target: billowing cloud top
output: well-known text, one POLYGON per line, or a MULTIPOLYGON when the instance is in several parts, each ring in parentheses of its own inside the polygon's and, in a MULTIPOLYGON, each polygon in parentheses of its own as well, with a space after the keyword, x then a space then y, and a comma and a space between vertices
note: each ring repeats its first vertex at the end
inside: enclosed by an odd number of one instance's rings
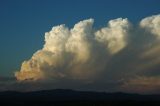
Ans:
POLYGON ((102 28, 98 30, 93 27, 94 20, 92 19, 85 20, 78 23, 71 29, 67 28, 64 24, 57 26, 53 27, 51 31, 45 33, 45 43, 42 49, 33 54, 31 59, 23 62, 20 70, 15 73, 17 80, 22 81, 31 80, 37 81, 44 80, 42 81, 52 80, 61 85, 64 80, 68 83, 72 82, 79 82, 82 86, 88 84, 88 89, 97 87, 97 90, 109 90, 108 86, 112 86, 113 90, 126 90, 134 92, 141 92, 143 88, 143 93, 157 92, 157 89, 160 89, 160 82, 159 84, 160 76, 159 68, 160 60, 160 20, 160 15, 154 15, 141 20, 139 25, 137 26, 132 25, 127 19, 120 18, 109 21, 107 26, 102 28))

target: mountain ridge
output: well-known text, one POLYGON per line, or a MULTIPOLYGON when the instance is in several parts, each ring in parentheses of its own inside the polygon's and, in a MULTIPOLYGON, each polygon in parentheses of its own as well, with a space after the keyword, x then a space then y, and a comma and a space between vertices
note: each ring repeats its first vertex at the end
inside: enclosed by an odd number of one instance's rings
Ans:
POLYGON ((124 103, 128 105, 131 105, 137 103, 144 103, 148 105, 150 103, 158 103, 159 106, 160 102, 160 95, 150 95, 132 94, 120 92, 111 93, 95 91, 80 91, 69 89, 55 89, 53 90, 45 90, 28 92, 24 92, 10 91, 0 92, 0 103, 6 104, 10 103, 14 104, 29 105, 36 104, 40 105, 45 104, 64 104, 69 103, 68 105, 72 104, 76 105, 80 103, 85 103, 84 106, 87 102, 87 104, 103 104, 105 105, 109 103, 112 106, 112 104, 120 103, 124 103), (127 104, 130 103, 132 103, 131 104, 127 104))

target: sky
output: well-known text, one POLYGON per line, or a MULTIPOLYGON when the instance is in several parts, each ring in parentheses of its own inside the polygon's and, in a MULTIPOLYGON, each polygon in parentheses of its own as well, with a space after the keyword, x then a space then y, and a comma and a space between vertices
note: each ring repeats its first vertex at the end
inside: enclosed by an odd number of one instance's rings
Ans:
MULTIPOLYGON (((140 23, 140 26, 147 29, 149 25, 141 21, 147 17, 160 14, 160 1, 158 0, 115 0, 54 0, 0 0, 0 50, 1 48, 0 57, 0 78, 3 79, 7 79, 7 78, 11 80, 16 77, 19 80, 23 80, 31 78, 35 80, 40 79, 45 77, 49 77, 49 82, 48 79, 43 82, 52 83, 50 81, 52 78, 58 80, 56 84, 61 87, 60 83, 66 79, 60 76, 66 76, 73 77, 74 80, 70 79, 66 77, 68 81, 73 81, 74 85, 78 80, 80 83, 87 82, 93 82, 94 76, 94 73, 100 76, 101 73, 97 73, 97 70, 110 70, 104 73, 106 76, 102 76, 100 80, 94 80, 97 84, 90 84, 88 88, 83 88, 86 89, 92 88, 97 89, 98 84, 102 80, 108 80, 108 84, 114 85, 116 91, 118 85, 122 82, 118 80, 124 80, 125 80, 124 89, 126 90, 128 86, 134 86, 136 81, 143 82, 143 80, 155 81, 159 81, 159 76, 155 78, 154 75, 160 75, 159 71, 156 70, 160 69, 157 65, 152 66, 148 68, 156 71, 153 73, 147 71, 143 72, 145 69, 135 69, 136 71, 143 70, 143 71, 140 71, 134 80, 128 78, 123 76, 125 71, 123 72, 117 72, 117 68, 112 67, 117 67, 123 70, 128 70, 124 64, 121 64, 122 59, 124 59, 126 64, 134 59, 129 58, 133 55, 134 58, 140 53, 146 51, 153 50, 147 49, 143 47, 135 46, 136 49, 130 50, 126 49, 122 51, 122 49, 128 47, 128 41, 125 42, 126 36, 130 35, 130 28, 131 30, 131 34, 135 35, 134 41, 134 45, 141 44, 141 40, 145 42, 151 42, 153 41, 143 40, 143 37, 139 37, 139 35, 146 35, 145 31, 138 31, 142 30, 137 27, 140 23), (24 67, 28 70, 34 70, 27 64, 31 64, 30 61, 34 60, 33 63, 34 64, 35 60, 37 61, 38 56, 45 56, 46 61, 48 62, 50 57, 50 52, 45 51, 50 51, 55 52, 55 50, 61 53, 61 58, 53 57, 53 61, 55 60, 54 66, 54 70, 60 70, 60 72, 67 69, 67 72, 63 73, 55 72, 57 71, 52 72, 53 76, 49 74, 53 69, 53 67, 49 69, 46 65, 41 73, 35 73, 24 75, 23 74, 24 67), (83 40, 88 38, 79 37, 80 42, 78 48, 84 48, 76 52, 74 50, 77 46, 71 46, 76 43, 66 43, 65 51, 59 45, 63 44, 65 41, 58 40, 52 39, 48 36, 54 36, 54 33, 61 32, 61 35, 66 35, 71 36, 75 34, 67 34, 70 33, 74 33, 78 35, 81 32, 76 32, 77 30, 81 30, 80 27, 83 27, 87 29, 82 29, 82 35, 88 35, 86 34, 92 35, 95 30, 95 39, 98 41, 87 41, 83 40), (110 41, 109 39, 117 39, 114 34, 121 33, 121 37, 116 41, 120 44, 111 47, 107 46, 107 55, 104 55, 106 50, 100 50, 102 49, 97 42, 99 42, 105 45, 110 45, 105 43, 110 41), (99 48, 101 56, 94 53, 89 54, 95 50, 88 51, 87 45, 94 45, 93 49, 99 48), (86 71, 89 73, 78 72, 81 70, 92 70, 94 64, 97 65, 98 69, 94 69, 95 72, 86 71), (64 62, 63 66, 60 60, 70 61, 75 66, 71 66, 64 62), (106 33, 104 32, 112 34, 113 38, 104 37, 103 33, 106 33), (97 60, 99 58, 104 65, 98 65, 97 60), (88 60, 88 55, 93 57, 98 56, 92 60, 88 60), (23 63, 27 65, 23 66, 22 64, 26 59, 30 63, 23 63), (85 65, 89 62, 93 61, 92 65, 85 65), (58 27, 57 25, 61 25, 61 24, 65 24, 65 28, 63 25, 58 27), (113 24, 119 25, 118 29, 113 24), (49 33, 47 38, 45 34, 47 32, 49 33), (76 54, 76 57, 72 57, 72 54, 76 54), (50 71, 44 73, 44 69, 50 71), (109 26, 107 30, 104 28, 108 25, 109 26), (77 22, 81 23, 75 27, 77 22), (115 32, 111 30, 117 30, 120 32, 115 32), (68 56, 66 52, 72 53, 68 56), (133 32, 131 27, 135 27, 133 32), (36 53, 39 49, 41 53, 36 53), (55 30, 51 28, 56 26, 55 30), (140 51, 139 49, 144 49, 144 51, 140 51), (123 33, 123 31, 127 31, 127 33, 123 33), (91 30, 91 33, 86 31, 91 30), (37 58, 33 60, 32 57, 37 58), (76 31, 72 31, 72 28, 76 31), (114 56, 110 55, 114 53, 114 56), (102 60, 103 56, 105 60, 102 60), (105 67, 102 69, 99 67, 105 67), (122 76, 118 76, 120 73, 122 76), (107 76, 108 79, 104 79, 107 76), (75 58, 73 60, 70 58, 75 58), (119 64, 118 66, 114 64, 119 64), (35 54, 35 56, 31 55, 35 54), (20 73, 22 70, 22 74, 20 73), (123 19, 116 19, 121 18, 123 19), (84 45, 80 44, 83 43, 84 45), (72 71, 77 70, 79 71, 72 71)), ((137 66, 134 62, 140 63, 144 63, 143 67, 147 64, 151 64, 142 61, 152 61, 147 58, 143 60, 135 59, 133 63, 126 65, 129 66, 137 66)), ((153 85, 156 90, 151 87, 148 92, 156 92, 160 87, 158 82, 157 85, 153 85)), ((156 45, 158 41, 151 46, 156 52, 160 49, 156 45)), ((104 82, 102 81, 100 89, 104 90, 107 89, 112 89, 107 86, 103 87, 104 82)), ((66 39, 71 39, 70 42, 74 41, 78 42, 79 40, 73 37, 68 37, 66 39)), ((157 31, 159 28, 158 24, 154 31, 157 32, 150 35, 155 35, 160 32, 157 31)), ((39 63, 40 66, 45 64, 39 63)), ((134 72, 128 72, 131 74, 134 72)), ((73 85, 70 85, 71 89, 73 85)), ((142 87, 138 89, 142 89, 142 87)), ((151 54, 154 55, 158 54, 151 54)))
POLYGON ((12 76, 15 71, 18 70, 22 61, 27 58, 29 59, 36 50, 42 48, 44 36, 44 33, 50 30, 53 26, 61 24, 65 24, 70 27, 71 27, 77 22, 84 19, 92 18, 96 19, 95 26, 100 27, 105 25, 108 20, 120 17, 127 18, 133 22, 136 23, 144 17, 156 14, 160 12, 159 0, 148 1, 144 0, 123 0, 119 1, 115 0, 78 0, 80 1, 70 0, 65 1, 63 0, 33 0, 1 0, 0 7, 0 30, 1 28, 0 35, 0 44, 1 52, 0 59, 1 57, 0 64, 0 76, 12 76))

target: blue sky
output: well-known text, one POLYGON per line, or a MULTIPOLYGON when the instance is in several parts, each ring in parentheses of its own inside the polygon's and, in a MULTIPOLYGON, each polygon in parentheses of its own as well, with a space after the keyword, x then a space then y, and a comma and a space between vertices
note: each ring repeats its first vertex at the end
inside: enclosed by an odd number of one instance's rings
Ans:
POLYGON ((71 27, 76 23, 81 20, 89 18, 95 18, 95 27, 100 27, 106 25, 107 21, 118 17, 127 18, 133 23, 138 23, 142 18, 160 13, 160 0, 78 0, 21 0, 0 0, 0 76, 13 76, 15 71, 19 70, 21 63, 25 60, 30 58, 34 52, 41 48, 44 43, 44 33, 50 30, 53 26, 61 24, 66 24, 67 26, 71 27))

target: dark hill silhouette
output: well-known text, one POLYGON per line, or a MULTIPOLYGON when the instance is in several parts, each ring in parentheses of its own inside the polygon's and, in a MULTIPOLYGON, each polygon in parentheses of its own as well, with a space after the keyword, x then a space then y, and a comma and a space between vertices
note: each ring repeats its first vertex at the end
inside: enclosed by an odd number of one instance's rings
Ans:
POLYGON ((160 95, 149 95, 131 94, 123 93, 119 92, 115 93, 97 92, 91 91, 76 91, 68 89, 57 89, 53 90, 36 91, 30 92, 18 92, 10 91, 0 92, 0 105, 3 104, 11 104, 30 105, 44 105, 48 104, 61 105, 80 105, 78 106, 85 105, 102 105, 100 106, 110 105, 110 106, 122 104, 120 105, 128 105, 132 106, 133 105, 137 105, 141 104, 150 106, 151 105, 158 105, 160 106, 160 95))

